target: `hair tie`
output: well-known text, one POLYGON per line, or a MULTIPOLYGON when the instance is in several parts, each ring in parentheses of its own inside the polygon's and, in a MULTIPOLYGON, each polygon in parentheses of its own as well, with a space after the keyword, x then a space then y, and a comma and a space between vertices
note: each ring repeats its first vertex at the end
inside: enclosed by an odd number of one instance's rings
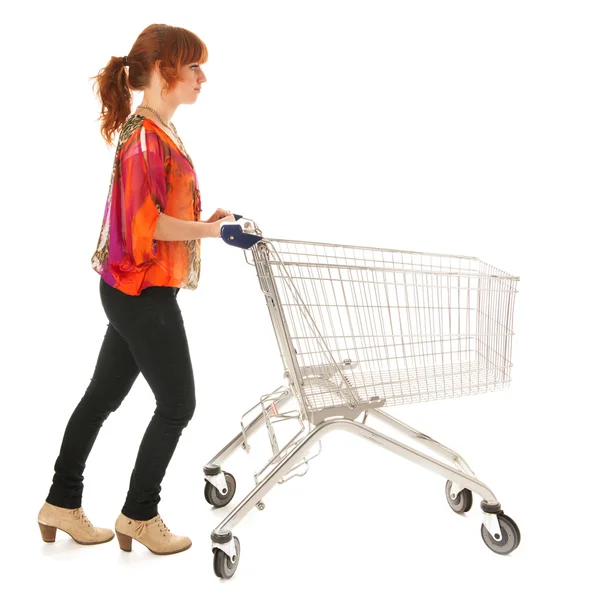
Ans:
POLYGON ((128 62, 127 64, 127 56, 123 56, 122 58, 124 66, 127 66, 128 62))

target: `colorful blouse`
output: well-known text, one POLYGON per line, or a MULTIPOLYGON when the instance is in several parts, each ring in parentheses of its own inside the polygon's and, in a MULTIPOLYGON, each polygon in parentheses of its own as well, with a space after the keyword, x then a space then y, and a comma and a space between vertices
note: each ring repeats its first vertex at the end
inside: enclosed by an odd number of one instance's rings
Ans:
POLYGON ((153 120, 137 114, 133 114, 128 117, 119 135, 102 225, 97 248, 91 260, 93 269, 110 285, 130 295, 138 295, 148 286, 167 286, 194 289, 198 286, 201 258, 201 240, 172 241, 154 240, 153 235, 161 212, 178 219, 200 221, 201 203, 196 173, 190 158, 153 120))

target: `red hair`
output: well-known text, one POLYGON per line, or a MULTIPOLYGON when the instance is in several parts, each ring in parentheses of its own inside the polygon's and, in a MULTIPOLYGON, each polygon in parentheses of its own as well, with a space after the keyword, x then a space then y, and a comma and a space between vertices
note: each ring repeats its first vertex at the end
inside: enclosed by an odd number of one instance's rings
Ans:
POLYGON ((99 71, 98 75, 93 77, 95 93, 102 105, 101 114, 97 120, 102 121, 101 133, 107 144, 111 145, 114 134, 120 129, 131 112, 132 92, 141 90, 150 84, 150 78, 154 65, 159 61, 159 70, 166 83, 163 91, 167 93, 174 88, 178 80, 178 73, 181 66, 195 62, 203 64, 208 60, 208 51, 206 46, 198 36, 183 28, 160 24, 152 24, 141 32, 127 55, 127 67, 123 64, 122 56, 117 57, 113 56, 105 67, 99 71))

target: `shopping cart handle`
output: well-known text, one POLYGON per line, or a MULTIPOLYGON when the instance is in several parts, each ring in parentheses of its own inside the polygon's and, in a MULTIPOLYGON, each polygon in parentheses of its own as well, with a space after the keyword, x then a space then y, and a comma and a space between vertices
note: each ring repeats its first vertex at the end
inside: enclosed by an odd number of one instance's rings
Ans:
MULTIPOLYGON (((264 238, 261 236, 256 234, 244 232, 240 224, 230 224, 226 223, 221 226, 221 238, 228 244, 232 246, 244 249, 248 249, 264 238)), ((233 215, 238 220, 243 217, 240 215, 233 215)))

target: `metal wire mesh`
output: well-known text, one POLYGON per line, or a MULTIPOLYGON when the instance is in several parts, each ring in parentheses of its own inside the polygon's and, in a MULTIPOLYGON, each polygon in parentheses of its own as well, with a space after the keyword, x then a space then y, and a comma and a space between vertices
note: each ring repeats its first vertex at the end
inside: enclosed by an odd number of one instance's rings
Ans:
POLYGON ((353 406, 375 400, 385 400, 386 406, 475 394, 502 389, 510 382, 513 314, 518 278, 471 257, 446 255, 276 239, 265 239, 252 248, 252 254, 262 289, 266 296, 283 363, 307 412, 342 406, 353 406))

